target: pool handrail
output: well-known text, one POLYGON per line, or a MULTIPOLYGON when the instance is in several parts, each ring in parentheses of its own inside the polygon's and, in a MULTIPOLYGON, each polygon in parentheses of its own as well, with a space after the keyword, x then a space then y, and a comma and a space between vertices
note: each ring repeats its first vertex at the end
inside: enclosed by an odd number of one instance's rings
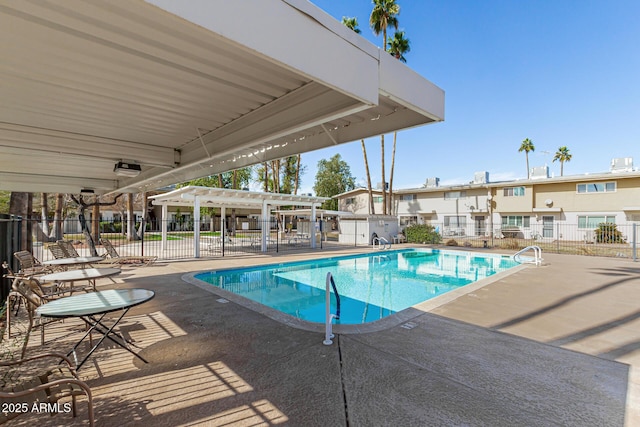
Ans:
POLYGON ((514 261, 521 263, 526 263, 535 264, 536 266, 540 266, 543 260, 542 257, 542 249, 538 246, 532 245, 528 246, 514 254, 513 257, 514 261), (523 257, 522 254, 528 251, 533 251, 534 255, 533 258, 529 257, 523 257))
POLYGON ((334 338, 334 334, 332 332, 332 319, 340 319, 340 296, 338 292, 331 272, 328 272, 326 278, 326 287, 325 310, 325 339, 323 342, 324 345, 330 345, 333 343, 332 338, 334 338), (336 314, 330 313, 330 298, 331 290, 330 286, 332 287, 336 297, 336 314))
POLYGON ((391 244, 386 238, 377 236, 372 239, 373 250, 378 250, 391 249, 391 244))

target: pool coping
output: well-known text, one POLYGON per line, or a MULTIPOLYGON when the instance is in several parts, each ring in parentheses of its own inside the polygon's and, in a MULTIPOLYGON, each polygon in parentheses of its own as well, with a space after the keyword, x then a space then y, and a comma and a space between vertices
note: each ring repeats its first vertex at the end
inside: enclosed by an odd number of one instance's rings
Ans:
MULTIPOLYGON (((332 329, 334 333, 345 334, 356 334, 382 331, 406 323, 419 316, 465 295, 469 294, 532 265, 530 264, 521 264, 446 293, 427 300, 375 321, 362 324, 351 324, 347 325, 333 324, 332 329)), ((299 329, 314 332, 325 333, 325 323, 305 321, 285 313, 198 279, 194 276, 212 270, 204 270, 185 274, 180 278, 185 282, 223 298, 217 301, 223 303, 232 302, 286 325, 299 329)), ((218 269, 214 271, 234 270, 238 268, 218 269)), ((504 254, 492 254, 496 256, 511 256, 504 254)), ((256 267, 263 267, 271 264, 256 265, 256 267)), ((283 263, 275 263, 272 265, 278 265, 283 263)))

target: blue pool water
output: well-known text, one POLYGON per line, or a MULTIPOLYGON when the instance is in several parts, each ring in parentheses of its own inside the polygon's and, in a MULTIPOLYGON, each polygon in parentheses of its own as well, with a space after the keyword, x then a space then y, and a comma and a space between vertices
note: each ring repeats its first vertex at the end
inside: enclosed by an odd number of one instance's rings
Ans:
MULTIPOLYGON (((341 318, 334 323, 341 324, 359 324, 375 321, 424 301, 518 265, 508 256, 478 254, 466 252, 451 252, 427 249, 410 249, 397 251, 331 258, 242 269, 225 270, 196 274, 195 278, 306 321, 324 322, 325 310, 325 289, 327 271, 332 273, 341 301, 341 318)), ((335 299, 332 295, 332 312, 335 312, 335 299)))

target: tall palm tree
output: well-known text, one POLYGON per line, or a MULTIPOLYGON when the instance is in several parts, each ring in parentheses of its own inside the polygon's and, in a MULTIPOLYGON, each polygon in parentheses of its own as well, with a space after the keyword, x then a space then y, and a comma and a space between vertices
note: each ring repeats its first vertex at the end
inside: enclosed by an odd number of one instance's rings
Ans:
POLYGON ((396 30, 398 27, 398 16, 400 12, 400 7, 396 2, 396 0, 373 0, 374 7, 370 16, 370 25, 375 35, 383 34, 383 48, 386 52, 387 42, 387 28, 392 25, 396 30))
POLYGON ((395 161, 396 144, 397 138, 397 132, 394 132, 392 155, 390 172, 389 187, 388 197, 389 201, 389 206, 388 211, 390 215, 393 215, 393 181, 395 161))
POLYGON ((404 55, 410 51, 410 43, 409 39, 405 38, 405 31, 396 31, 393 38, 388 41, 387 51, 393 56, 401 61, 406 63, 406 59, 404 55))
MULTIPOLYGON (((397 31, 398 25, 398 16, 400 12, 400 7, 395 0, 373 0, 374 6, 371 13, 369 23, 375 35, 383 34, 383 49, 387 52, 387 28, 392 25, 397 31)), ((383 214, 387 214, 387 204, 386 181, 384 166, 384 135, 381 135, 382 175, 382 190, 383 214)))
POLYGON ((535 147, 532 141, 528 138, 524 139, 526 140, 523 140, 518 152, 522 152, 524 151, 526 156, 527 176, 528 180, 530 177, 530 171, 529 166, 528 153, 531 152, 535 151, 535 147))
POLYGON ((371 181, 367 156, 364 140, 365 139, 361 139, 361 142, 364 159, 366 173, 368 193, 369 193, 369 214, 375 214, 375 209, 373 199, 373 195, 371 181))
POLYGON ((348 28, 359 34, 361 33, 361 31, 358 27, 357 17, 342 17, 341 23, 347 27, 348 28))
MULTIPOLYGON (((404 55, 410 51, 410 41, 404 37, 404 31, 400 32, 397 31, 392 39, 388 43, 388 52, 401 61, 406 62, 404 55)), ((393 215, 393 181, 395 161, 395 157, 397 136, 397 132, 394 132, 394 136, 389 183, 389 214, 393 215)))
POLYGON ((571 160, 572 156, 569 152, 569 149, 565 146, 563 146, 558 148, 558 150, 555 154, 554 159, 553 157, 553 162, 558 161, 560 161, 561 167, 561 176, 563 176, 563 166, 564 162, 567 162, 571 160))
MULTIPOLYGON (((375 214, 375 208, 373 202, 373 195, 369 168, 367 156, 366 147, 363 138, 361 144, 364 160, 367 182, 367 188, 369 195, 369 214, 375 214)), ((346 26, 360 35, 361 31, 358 27, 357 17, 352 18, 342 17, 342 24, 346 26)))
POLYGON ((385 177, 385 158, 384 154, 385 150, 384 133, 381 137, 381 160, 382 182, 382 210, 383 215, 387 215, 387 197, 385 177))

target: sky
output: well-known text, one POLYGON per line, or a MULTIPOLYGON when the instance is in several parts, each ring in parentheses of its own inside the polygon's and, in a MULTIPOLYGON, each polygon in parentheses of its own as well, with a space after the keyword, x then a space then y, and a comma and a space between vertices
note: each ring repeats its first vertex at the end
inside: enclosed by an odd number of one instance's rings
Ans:
MULTIPOLYGON (((475 172, 488 171, 490 182, 527 178, 525 153, 517 151, 525 137, 533 141, 536 151, 529 153, 530 167, 549 165, 551 176, 560 176, 560 163, 551 161, 559 147, 567 146, 573 158, 564 164, 564 175, 608 172, 612 158, 633 157, 635 169, 640 166, 640 24, 640 0, 613 0, 609 2, 586 0, 399 0, 399 28, 411 42, 411 50, 406 56, 408 66, 445 91, 445 121, 398 132, 394 189, 421 187, 428 177, 439 177, 441 186, 472 182, 475 172)), ((306 167, 300 192, 312 194, 318 162, 339 153, 349 165, 358 185, 366 186, 366 175, 360 141, 302 154, 302 162, 306 167)), ((382 46, 382 35, 375 37, 368 24, 372 5, 371 0, 311 0, 314 4, 338 20, 344 16, 357 18, 362 36, 377 46, 382 46)), ((381 182, 380 137, 365 140, 372 182, 381 182)), ((391 160, 392 138, 392 133, 385 138, 387 182, 391 160)))

